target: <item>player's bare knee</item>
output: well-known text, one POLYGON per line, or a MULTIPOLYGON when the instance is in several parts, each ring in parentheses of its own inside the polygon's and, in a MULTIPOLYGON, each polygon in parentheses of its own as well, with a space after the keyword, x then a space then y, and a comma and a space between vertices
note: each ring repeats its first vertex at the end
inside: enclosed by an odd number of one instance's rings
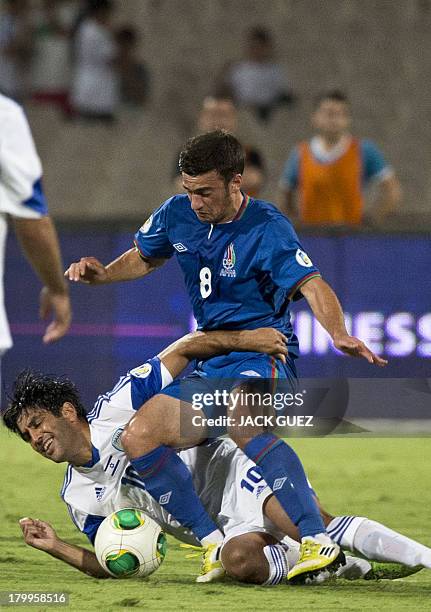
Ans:
POLYGON ((150 400, 142 407, 138 410, 136 414, 129 422, 122 433, 121 440, 122 445, 126 453, 130 457, 135 457, 150 451, 161 445, 176 446, 179 437, 175 408, 170 406, 159 395, 150 400))
POLYGON ((126 454, 130 457, 136 456, 137 452, 143 454, 146 446, 149 441, 146 437, 146 433, 145 428, 141 427, 141 424, 130 422, 125 428, 121 436, 121 444, 126 454))
POLYGON ((158 432, 158 429, 155 425, 154 421, 151 416, 151 412, 144 416, 138 413, 126 426, 121 436, 121 443, 127 455, 136 457, 136 453, 141 454, 148 452, 157 446, 163 443, 162 434, 158 432))
POLYGON ((259 545, 241 541, 241 536, 231 540, 224 545, 221 554, 221 560, 227 574, 234 579, 243 582, 257 584, 263 584, 268 578, 265 566, 261 562, 262 549, 259 545))

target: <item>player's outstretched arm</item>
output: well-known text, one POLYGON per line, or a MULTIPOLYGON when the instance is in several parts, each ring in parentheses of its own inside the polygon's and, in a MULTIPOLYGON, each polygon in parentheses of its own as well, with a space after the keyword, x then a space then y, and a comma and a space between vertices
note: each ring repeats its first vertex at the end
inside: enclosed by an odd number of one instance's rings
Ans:
POLYGON ((329 285, 322 278, 312 278, 299 289, 309 304, 314 314, 317 319, 330 335, 336 348, 349 356, 365 358, 370 363, 382 367, 386 365, 387 361, 375 354, 359 339, 348 334, 345 326, 344 315, 340 304, 336 295, 329 285))
POLYGON ((97 285, 138 279, 150 273, 165 263, 166 259, 158 258, 148 258, 141 255, 134 246, 106 266, 94 257, 82 257, 79 262, 72 263, 63 275, 71 281, 93 285, 97 285))
POLYGON ((52 311, 53 319, 46 329, 43 339, 45 343, 55 342, 66 334, 70 326, 72 315, 68 288, 63 277, 63 268, 56 230, 49 216, 36 219, 13 218, 16 235, 27 258, 44 285, 40 297, 40 318, 46 320, 52 311))
POLYGON ((227 331, 195 332, 184 336, 160 353, 159 357, 174 378, 182 372, 192 359, 207 359, 216 355, 223 354, 233 351, 266 353, 284 361, 287 354, 287 338, 278 330, 271 328, 260 328, 255 330, 227 331))
POLYGON ((94 553, 82 547, 76 546, 65 542, 58 537, 55 531, 49 523, 36 519, 25 517, 19 521, 25 542, 30 546, 43 551, 58 559, 95 578, 106 578, 110 575, 100 566, 94 553))

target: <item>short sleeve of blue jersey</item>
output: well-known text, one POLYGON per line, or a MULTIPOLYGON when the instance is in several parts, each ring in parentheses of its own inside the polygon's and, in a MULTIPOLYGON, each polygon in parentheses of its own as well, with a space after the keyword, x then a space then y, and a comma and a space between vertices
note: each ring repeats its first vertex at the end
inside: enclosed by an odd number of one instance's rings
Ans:
POLYGON ((320 277, 320 272, 313 264, 310 258, 301 245, 293 227, 287 218, 280 214, 267 223, 259 249, 260 255, 260 268, 269 274, 275 284, 279 287, 286 290, 288 296, 293 299, 300 299, 302 295, 298 291, 302 284, 313 277, 320 277))
POLYGON ((168 208, 172 198, 170 198, 157 209, 147 220, 135 235, 135 244, 141 254, 146 257, 165 258, 169 258, 174 254, 175 250, 169 240, 167 230, 167 220, 168 208))
POLYGON ((384 158, 382 153, 372 141, 368 140, 361 140, 361 152, 363 172, 363 183, 365 184, 374 178, 378 177, 381 173, 390 169, 389 165, 384 158))
POLYGON ((162 390, 163 386, 161 367, 161 363, 159 357, 154 357, 146 362, 142 365, 132 369, 129 373, 131 381, 131 397, 133 409, 137 410, 147 401, 162 390))
POLYGON ((299 170, 299 151, 297 147, 292 150, 290 155, 285 164, 283 172, 280 181, 281 188, 296 189, 298 184, 299 170))

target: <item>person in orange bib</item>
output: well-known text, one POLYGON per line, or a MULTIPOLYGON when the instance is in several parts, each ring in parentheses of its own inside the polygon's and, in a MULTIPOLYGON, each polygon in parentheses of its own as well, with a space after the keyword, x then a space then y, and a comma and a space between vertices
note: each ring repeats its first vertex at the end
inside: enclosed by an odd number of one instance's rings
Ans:
POLYGON ((373 182, 378 182, 378 197, 374 204, 369 220, 376 225, 380 225, 386 217, 396 209, 401 197, 401 189, 393 169, 388 165, 380 151, 372 141, 356 138, 350 133, 351 121, 350 105, 346 95, 339 91, 329 91, 319 96, 312 118, 312 124, 316 134, 310 140, 299 143, 292 151, 286 163, 280 182, 280 208, 290 216, 291 220, 302 225, 317 226, 347 226, 360 227, 364 222, 364 189, 373 182))

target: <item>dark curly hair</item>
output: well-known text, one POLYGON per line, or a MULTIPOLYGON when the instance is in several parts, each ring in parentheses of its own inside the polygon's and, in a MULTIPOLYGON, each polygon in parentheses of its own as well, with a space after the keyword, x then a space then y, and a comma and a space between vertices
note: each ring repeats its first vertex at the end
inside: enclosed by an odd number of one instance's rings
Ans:
POLYGON ((215 170, 223 177, 226 185, 231 181, 235 174, 242 174, 244 170, 244 162, 245 156, 243 148, 238 140, 231 134, 225 130, 219 129, 199 135, 188 140, 180 154, 179 163, 180 171, 192 176, 197 176, 215 170))
POLYGON ((61 415, 61 408, 65 402, 70 402, 75 408, 79 419, 85 420, 86 412, 75 386, 68 378, 55 378, 29 370, 23 370, 15 381, 12 395, 9 396, 9 403, 2 415, 3 424, 10 430, 19 435, 18 421, 23 413, 35 408, 42 409, 47 411, 58 417, 61 415))

